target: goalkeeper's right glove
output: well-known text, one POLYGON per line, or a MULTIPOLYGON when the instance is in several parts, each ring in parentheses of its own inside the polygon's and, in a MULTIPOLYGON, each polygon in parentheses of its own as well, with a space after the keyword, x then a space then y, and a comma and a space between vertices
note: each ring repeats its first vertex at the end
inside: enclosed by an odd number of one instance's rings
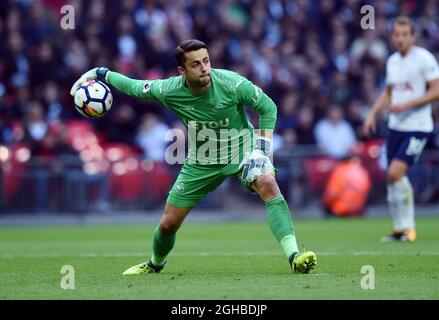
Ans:
POLYGON ((105 83, 108 81, 108 75, 110 70, 108 68, 104 67, 99 67, 90 70, 85 73, 75 82, 71 88, 70 93, 73 96, 75 96, 76 91, 80 88, 83 83, 90 80, 96 80, 96 79, 105 83))
POLYGON ((239 167, 243 169, 241 174, 242 180, 249 182, 253 182, 262 175, 269 172, 269 168, 273 166, 272 165, 270 159, 266 156, 262 150, 256 149, 247 153, 244 158, 239 167))

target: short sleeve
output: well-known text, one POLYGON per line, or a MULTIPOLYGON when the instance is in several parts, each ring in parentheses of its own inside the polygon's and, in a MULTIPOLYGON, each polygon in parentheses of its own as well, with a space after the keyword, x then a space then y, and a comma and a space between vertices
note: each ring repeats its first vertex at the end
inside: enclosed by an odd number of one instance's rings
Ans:
POLYGON ((437 61, 433 55, 429 52, 428 51, 423 60, 423 69, 422 67, 424 77, 426 81, 430 81, 432 80, 439 79, 439 67, 437 61))
POLYGON ((390 72, 389 63, 389 59, 388 59, 386 64, 386 68, 385 81, 386 86, 388 86, 392 84, 391 81, 390 72))

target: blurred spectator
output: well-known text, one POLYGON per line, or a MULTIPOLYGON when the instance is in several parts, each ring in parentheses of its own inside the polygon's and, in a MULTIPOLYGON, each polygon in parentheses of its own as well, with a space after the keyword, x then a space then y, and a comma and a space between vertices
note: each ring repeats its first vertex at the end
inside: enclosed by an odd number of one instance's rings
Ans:
POLYGON ((165 139, 166 134, 170 128, 164 123, 160 121, 158 117, 154 114, 149 113, 143 116, 142 121, 138 129, 138 132, 136 138, 136 142, 140 147, 143 151, 144 156, 149 159, 156 161, 163 162, 165 158, 165 154, 168 143, 165 139))
MULTIPOLYGON (((279 145, 288 145, 294 140, 300 145, 316 145, 314 130, 319 120, 318 131, 326 126, 331 133, 344 130, 349 133, 341 139, 319 145, 325 149, 340 146, 340 150, 332 151, 336 157, 345 154, 349 144, 357 139, 365 139, 359 129, 365 109, 370 108, 384 82, 386 57, 394 50, 390 45, 388 29, 392 18, 402 13, 412 16, 417 23, 417 42, 439 57, 439 25, 437 17, 438 4, 435 0, 402 2, 397 0, 367 2, 376 8, 375 30, 362 30, 359 24, 361 19, 360 7, 365 1, 314 1, 184 0, 172 1, 130 0, 125 1, 95 0, 90 2, 79 0, 68 2, 75 7, 75 30, 64 30, 59 27, 60 7, 67 1, 15 1, 0 1, 0 53, 0 115, 0 141, 8 142, 12 138, 23 142, 16 128, 26 127, 26 136, 36 154, 53 152, 50 137, 40 139, 51 125, 73 118, 82 117, 74 110, 72 98, 68 94, 70 87, 80 74, 92 67, 103 65, 136 78, 150 79, 163 78, 178 74, 173 56, 176 45, 186 38, 198 38, 208 44, 213 67, 231 69, 247 77, 269 94, 279 107, 277 129, 282 135, 279 145), (342 106, 353 129, 343 120, 336 126, 326 119, 327 110, 333 104, 342 106), (39 112, 28 104, 40 103, 44 119, 32 124, 28 122, 39 112)), ((115 92, 115 108, 104 118, 92 122, 102 141, 119 142, 142 146, 145 155, 159 159, 164 146, 154 149, 154 141, 142 131, 163 132, 177 119, 154 102, 130 99, 115 92), (164 122, 151 126, 155 129, 139 129, 139 120, 145 114, 162 113, 164 122)), ((382 138, 385 134, 384 115, 379 120, 376 138, 382 138)), ((439 133, 436 129, 433 146, 439 146, 439 133)), ((253 112, 249 112, 252 122, 258 124, 253 112)))
POLYGON ((351 126, 344 118, 342 109, 338 106, 334 105, 328 111, 327 117, 319 121, 316 125, 314 131, 315 136, 318 146, 329 155, 334 158, 339 159, 343 158, 349 155, 351 149, 356 140, 355 134, 351 126))
POLYGON ((40 103, 35 101, 31 101, 27 105, 24 124, 22 130, 23 130, 21 142, 25 144, 30 150, 30 163, 33 175, 29 176, 32 188, 28 190, 30 196, 34 195, 35 201, 35 209, 39 212, 45 212, 47 209, 49 192, 48 187, 50 160, 49 156, 53 155, 56 135, 49 134, 49 126, 45 119, 44 109, 40 103))
POLYGON ((311 107, 301 108, 298 114, 298 121, 297 126, 295 130, 297 135, 297 143, 300 145, 314 145, 316 142, 313 131, 314 129, 314 112, 311 107))
POLYGON ((279 110, 279 115, 278 120, 276 125, 278 130, 283 131, 283 130, 296 127, 296 121, 297 123, 296 114, 296 110, 298 102, 298 98, 296 94, 291 93, 284 96, 280 103, 279 110))
POLYGON ((130 145, 134 145, 134 139, 138 122, 136 115, 136 113, 131 105, 127 104, 122 104, 113 109, 110 115, 110 121, 99 123, 100 127, 105 126, 106 138, 109 142, 124 142, 130 145))
POLYGON ((5 86, 1 83, 0 84, 0 144, 8 144, 13 141, 13 136, 12 127, 10 122, 10 118, 6 111, 6 107, 4 103, 5 90, 5 86))
POLYGON ((11 81, 11 85, 13 93, 13 98, 9 101, 9 105, 5 106, 7 110, 6 112, 11 116, 11 120, 20 120, 24 119, 28 102, 32 100, 31 89, 26 75, 21 73, 12 76, 11 81))
POLYGON ((73 108, 65 108, 62 103, 60 99, 59 88, 54 81, 50 81, 45 84, 44 90, 44 101, 47 107, 47 116, 46 118, 49 124, 55 122, 59 122, 72 117, 73 108))
POLYGON ((368 59, 372 59, 378 61, 385 61, 387 58, 389 53, 385 42, 381 39, 377 37, 377 33, 373 31, 369 31, 364 33, 364 37, 359 37, 354 40, 351 46, 351 57, 357 60, 368 59))
POLYGON ((13 136, 12 129, 5 116, 1 113, 0 114, 0 144, 8 144, 13 141, 13 136))
POLYGON ((349 101, 350 97, 350 85, 346 74, 341 72, 335 72, 332 77, 332 80, 329 89, 329 96, 332 103, 340 105, 344 105, 349 101))
POLYGON ((362 140, 367 138, 364 135, 363 128, 363 124, 366 114, 364 113, 368 111, 362 107, 361 103, 357 100, 352 100, 349 104, 347 109, 347 113, 346 120, 349 122, 353 129, 358 139, 362 140))
POLYGON ((27 105, 24 124, 23 129, 23 137, 21 141, 30 147, 32 157, 50 155, 53 147, 53 137, 48 134, 49 126, 45 119, 45 115, 44 110, 42 106, 39 102, 35 101, 30 101, 27 105))
MULTIPOLYGON (((298 138, 297 137, 296 131, 293 129, 288 129, 284 131, 282 135, 282 150, 292 151, 297 145, 298 138)), ((281 146, 277 149, 281 150, 281 146)))

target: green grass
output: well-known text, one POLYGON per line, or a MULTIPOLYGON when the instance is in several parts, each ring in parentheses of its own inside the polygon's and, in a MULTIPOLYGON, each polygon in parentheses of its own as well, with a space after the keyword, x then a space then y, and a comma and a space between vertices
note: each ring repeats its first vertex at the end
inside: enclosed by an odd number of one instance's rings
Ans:
POLYGON ((439 299, 439 218, 417 218, 418 239, 416 243, 380 243, 378 239, 389 231, 390 219, 316 220, 294 220, 300 248, 304 243, 306 248, 317 253, 318 265, 312 274, 304 275, 293 275, 280 247, 264 222, 188 223, 178 232, 176 245, 163 273, 140 276, 121 276, 125 269, 146 259, 150 252, 153 225, 142 225, 4 228, 0 229, 0 299, 220 299, 439 299), (62 265, 72 265, 75 271, 75 290, 64 290, 59 286, 63 276, 60 272, 62 265), (362 290, 359 283, 364 275, 360 271, 363 265, 372 265, 375 271, 375 289, 362 290))

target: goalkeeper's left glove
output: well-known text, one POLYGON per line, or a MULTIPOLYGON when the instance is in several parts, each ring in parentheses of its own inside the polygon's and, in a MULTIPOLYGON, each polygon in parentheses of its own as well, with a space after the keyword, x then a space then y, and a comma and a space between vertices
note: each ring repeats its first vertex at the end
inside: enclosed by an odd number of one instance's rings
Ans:
POLYGON ((270 146, 270 141, 263 138, 259 138, 256 142, 256 148, 251 152, 246 154, 242 162, 241 166, 243 167, 242 174, 242 180, 249 182, 253 182, 262 175, 268 172, 269 169, 272 165, 270 160, 268 157, 270 146))
POLYGON ((106 83, 108 79, 109 69, 105 67, 100 67, 89 70, 85 73, 75 82, 71 88, 70 93, 73 96, 75 96, 76 91, 80 88, 83 83, 90 80, 96 80, 96 79, 105 83, 106 83))

